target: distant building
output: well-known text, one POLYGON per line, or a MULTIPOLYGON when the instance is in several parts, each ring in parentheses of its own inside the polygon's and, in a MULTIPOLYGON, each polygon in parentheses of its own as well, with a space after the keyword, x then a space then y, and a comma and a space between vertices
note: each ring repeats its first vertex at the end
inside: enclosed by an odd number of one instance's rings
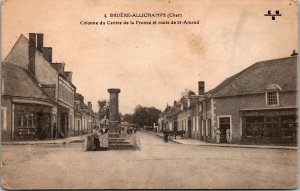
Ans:
POLYGON ((84 96, 78 93, 76 93, 75 96, 75 128, 74 135, 80 135, 90 133, 92 133, 92 130, 94 126, 96 126, 100 127, 100 121, 99 117, 97 113, 93 112, 92 105, 91 101, 86 104, 84 102, 84 96))
POLYGON ((159 131, 163 131, 163 114, 162 112, 159 116, 158 121, 158 129, 157 130, 159 131))

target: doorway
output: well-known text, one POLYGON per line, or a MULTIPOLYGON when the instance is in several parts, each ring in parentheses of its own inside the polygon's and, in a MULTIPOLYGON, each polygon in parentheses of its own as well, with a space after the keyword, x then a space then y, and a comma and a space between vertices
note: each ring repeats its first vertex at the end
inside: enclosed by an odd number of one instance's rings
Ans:
POLYGON ((37 137, 39 140, 43 140, 51 138, 51 114, 45 113, 37 113, 37 137))
POLYGON ((192 127, 192 123, 190 119, 188 121, 188 138, 191 138, 192 127))
POLYGON ((68 129, 68 113, 62 112, 61 111, 60 122, 60 131, 59 136, 60 138, 64 138, 67 137, 68 129))
POLYGON ((221 133, 220 136, 220 143, 228 143, 226 135, 226 130, 228 133, 228 131, 230 132, 231 127, 231 123, 230 119, 231 121, 230 117, 220 117, 219 120, 219 128, 221 133))

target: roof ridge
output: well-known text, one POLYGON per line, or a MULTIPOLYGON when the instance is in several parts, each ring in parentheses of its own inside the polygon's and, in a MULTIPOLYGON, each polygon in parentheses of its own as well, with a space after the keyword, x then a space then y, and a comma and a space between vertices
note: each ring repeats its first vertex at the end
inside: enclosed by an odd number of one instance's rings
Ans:
POLYGON ((6 61, 11 52, 15 47, 17 44, 17 43, 21 38, 21 37, 28 41, 28 40, 22 32, 19 37, 17 39, 13 46, 8 53, 5 58, 4 61, 6 61))
POLYGON ((266 60, 255 62, 255 63, 251 65, 239 72, 227 78, 223 81, 217 86, 211 90, 206 93, 212 93, 212 95, 216 94, 216 93, 224 88, 237 79, 248 70, 254 68, 252 67, 256 67, 258 65, 270 62, 271 61, 276 61, 286 59, 297 57, 297 54, 296 56, 292 56, 280 58, 274 59, 266 60), (222 85, 221 87, 222 83, 226 83, 223 86, 222 85))

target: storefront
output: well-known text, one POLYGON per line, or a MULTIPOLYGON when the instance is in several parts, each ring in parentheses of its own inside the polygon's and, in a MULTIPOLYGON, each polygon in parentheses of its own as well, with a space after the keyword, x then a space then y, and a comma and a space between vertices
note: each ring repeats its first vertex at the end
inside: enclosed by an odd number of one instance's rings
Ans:
POLYGON ((46 105, 32 104, 21 104, 19 103, 14 105, 14 124, 13 139, 16 140, 33 140, 37 139, 42 140, 51 138, 51 115, 52 107, 46 105))
POLYGON ((297 143, 297 108, 281 108, 279 109, 261 109, 245 110, 241 110, 243 140, 245 142, 263 143, 286 144, 292 145, 297 143))

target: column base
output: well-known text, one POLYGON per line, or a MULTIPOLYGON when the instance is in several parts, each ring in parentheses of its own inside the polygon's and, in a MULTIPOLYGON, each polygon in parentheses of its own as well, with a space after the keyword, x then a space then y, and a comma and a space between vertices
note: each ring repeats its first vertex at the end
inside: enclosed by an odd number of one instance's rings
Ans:
POLYGON ((112 133, 120 133, 120 131, 119 122, 117 121, 110 121, 109 124, 109 132, 112 133))

